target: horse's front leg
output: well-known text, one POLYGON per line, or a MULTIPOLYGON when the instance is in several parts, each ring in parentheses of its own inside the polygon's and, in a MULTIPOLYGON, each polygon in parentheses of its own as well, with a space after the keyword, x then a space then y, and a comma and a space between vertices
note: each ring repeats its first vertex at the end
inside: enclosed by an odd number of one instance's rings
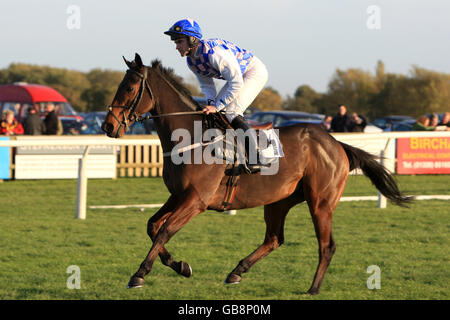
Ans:
MULTIPOLYGON (((174 212, 175 208, 176 198, 173 196, 171 196, 161 209, 156 212, 148 221, 147 228, 147 232, 152 241, 154 242, 157 234, 161 226, 163 225, 167 218, 169 216, 174 212)), ((178 262, 174 260, 170 253, 162 246, 159 252, 159 256, 163 264, 169 267, 179 274, 189 278, 192 274, 192 270, 190 266, 187 262, 181 261, 178 262)))
POLYGON ((148 254, 138 270, 131 278, 128 284, 128 288, 132 288, 141 287, 145 282, 144 278, 151 270, 154 262, 158 254, 164 249, 164 245, 169 241, 171 237, 193 218, 198 214, 206 210, 207 206, 200 200, 195 191, 187 191, 183 196, 179 197, 180 201, 176 201, 175 209, 171 214, 167 215, 166 221, 162 224, 153 240, 153 244, 148 254))

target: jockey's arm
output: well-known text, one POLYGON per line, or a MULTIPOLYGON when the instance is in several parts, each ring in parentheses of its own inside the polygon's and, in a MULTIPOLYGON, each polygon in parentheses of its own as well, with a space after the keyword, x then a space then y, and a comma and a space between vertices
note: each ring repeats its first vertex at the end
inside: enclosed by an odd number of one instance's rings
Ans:
POLYGON ((215 107, 217 111, 224 109, 228 104, 235 100, 244 83, 242 73, 239 65, 235 57, 231 51, 223 49, 219 47, 215 51, 210 57, 210 62, 213 67, 220 72, 223 78, 227 81, 228 87, 227 91, 222 96, 220 100, 215 102, 215 107))
POLYGON ((199 74, 196 74, 197 79, 199 83, 201 91, 205 96, 208 102, 208 105, 215 105, 215 103, 209 103, 215 101, 217 94, 215 85, 213 79, 199 74))

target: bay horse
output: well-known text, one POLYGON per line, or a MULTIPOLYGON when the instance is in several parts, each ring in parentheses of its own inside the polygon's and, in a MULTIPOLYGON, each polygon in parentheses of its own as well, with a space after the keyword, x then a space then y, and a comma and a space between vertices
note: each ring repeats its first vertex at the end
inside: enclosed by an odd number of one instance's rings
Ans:
MULTIPOLYGON (((336 140, 318 125, 300 124, 279 128, 279 137, 285 154, 279 161, 278 171, 275 175, 247 174, 241 175, 230 210, 235 210, 263 206, 266 229, 264 241, 257 249, 238 263, 225 280, 226 284, 239 283, 246 272, 258 261, 283 244, 285 218, 291 208, 303 201, 307 202, 314 226, 319 248, 319 263, 308 294, 317 294, 336 248, 332 233, 332 216, 344 191, 350 171, 359 167, 382 194, 395 204, 404 206, 411 198, 402 194, 393 176, 378 162, 376 156, 336 140)), ((152 115, 164 153, 170 153, 177 143, 171 139, 171 133, 180 128, 193 132, 195 121, 202 118, 199 106, 181 83, 175 77, 171 69, 164 68, 158 60, 153 61, 151 66, 145 66, 137 53, 133 62, 123 59, 129 68, 119 86, 101 128, 111 138, 121 138, 132 123, 148 112, 152 115)), ((192 271, 190 265, 183 261, 175 261, 165 247, 170 238, 197 215, 209 209, 220 211, 226 188, 227 177, 224 172, 229 164, 184 163, 175 164, 166 157, 163 163, 163 180, 170 193, 169 199, 148 221, 147 232, 153 243, 146 257, 128 283, 128 288, 143 287, 145 277, 151 270, 154 262, 158 255, 164 265, 168 266, 181 275, 190 278, 192 271)))

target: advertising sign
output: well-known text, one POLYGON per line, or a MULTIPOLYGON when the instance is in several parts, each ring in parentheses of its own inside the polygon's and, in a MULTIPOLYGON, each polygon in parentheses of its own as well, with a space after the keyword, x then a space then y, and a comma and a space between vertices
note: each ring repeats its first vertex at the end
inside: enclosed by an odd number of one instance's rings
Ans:
MULTIPOLYGON (((38 145, 34 146, 25 146, 17 147, 15 158, 15 179, 72 179, 78 177, 78 172, 79 160, 82 156, 84 151, 84 146, 59 145, 51 146, 43 146, 38 145)), ((116 167, 117 157, 114 146, 92 146, 87 157, 87 178, 116 178, 116 167)), ((25 141, 25 137, 19 139, 25 141)))
POLYGON ((397 138, 397 174, 450 174, 450 137, 414 137, 410 138, 397 138))

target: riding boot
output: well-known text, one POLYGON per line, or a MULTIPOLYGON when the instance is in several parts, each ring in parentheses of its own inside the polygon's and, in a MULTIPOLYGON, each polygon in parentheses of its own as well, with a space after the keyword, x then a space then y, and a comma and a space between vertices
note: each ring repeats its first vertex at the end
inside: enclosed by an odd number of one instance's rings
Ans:
MULTIPOLYGON (((250 127, 243 117, 239 115, 235 117, 231 123, 232 129, 242 129, 244 134, 243 138, 244 138, 243 142, 245 146, 245 150, 246 156, 247 161, 244 161, 244 165, 246 173, 256 173, 261 171, 261 169, 264 165, 260 163, 259 150, 257 137, 256 132, 253 128, 250 127), (244 137, 248 137, 248 143, 246 138, 244 137)), ((238 147, 239 149, 239 142, 238 147)))

